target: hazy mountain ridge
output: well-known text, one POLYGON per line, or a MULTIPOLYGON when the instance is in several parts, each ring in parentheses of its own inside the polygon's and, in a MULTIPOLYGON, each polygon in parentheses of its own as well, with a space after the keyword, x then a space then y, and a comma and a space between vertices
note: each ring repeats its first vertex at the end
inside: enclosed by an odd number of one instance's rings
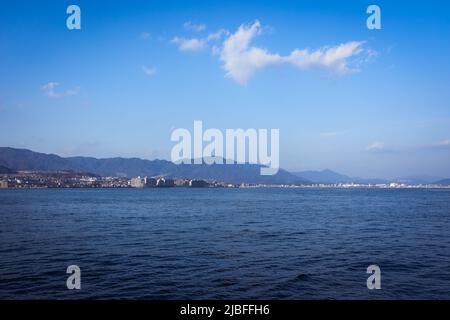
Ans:
POLYGON ((291 172, 296 176, 305 178, 315 183, 349 183, 354 182, 355 179, 348 177, 350 176, 343 175, 328 169, 320 171, 316 171, 312 170, 297 172, 291 172))
POLYGON ((137 158, 124 158, 120 157, 100 159, 92 157, 63 157, 53 154, 40 153, 25 149, 19 149, 7 147, 0 147, 0 173, 12 173, 16 170, 53 171, 70 171, 91 173, 95 175, 132 177, 137 176, 163 176, 173 178, 184 178, 214 180, 237 184, 242 183, 265 184, 305 184, 318 183, 333 184, 344 183, 377 184, 401 183, 410 184, 431 184, 450 185, 450 180, 437 177, 421 176, 392 179, 375 179, 352 177, 338 173, 328 169, 317 171, 311 170, 292 173, 282 169, 274 176, 260 176, 260 165, 254 164, 215 164, 211 165, 203 164, 199 165, 183 164, 177 165, 167 160, 149 160, 137 158))
POLYGON ((436 182, 435 183, 439 185, 450 185, 450 179, 443 179, 441 180, 440 180, 436 182))
POLYGON ((391 180, 371 178, 366 178, 352 177, 338 173, 328 169, 317 171, 311 170, 309 171, 293 172, 293 174, 299 177, 302 177, 311 181, 315 183, 332 184, 346 183, 373 184, 382 184, 391 183, 391 180))
POLYGON ((417 184, 450 184, 450 179, 443 179, 438 177, 428 176, 414 176, 402 178, 389 179, 369 178, 352 177, 338 173, 328 169, 323 170, 319 171, 309 170, 311 171, 291 172, 297 176, 309 180, 314 183, 328 183, 335 184, 344 183, 367 184, 388 184, 392 183, 417 184))
POLYGON ((164 176, 174 178, 191 178, 222 181, 230 183, 293 184, 307 184, 311 182, 280 169, 276 175, 270 176, 264 176, 260 175, 260 165, 252 164, 237 164, 209 165, 205 164, 197 165, 185 164, 177 165, 169 161, 163 160, 148 160, 136 158, 113 158, 99 159, 91 157, 70 157, 66 158, 53 154, 48 154, 40 153, 25 149, 18 149, 6 147, 0 147, 0 165, 17 170, 54 171, 68 170, 80 172, 89 172, 95 174, 106 176, 124 176, 128 177, 139 176, 164 176))

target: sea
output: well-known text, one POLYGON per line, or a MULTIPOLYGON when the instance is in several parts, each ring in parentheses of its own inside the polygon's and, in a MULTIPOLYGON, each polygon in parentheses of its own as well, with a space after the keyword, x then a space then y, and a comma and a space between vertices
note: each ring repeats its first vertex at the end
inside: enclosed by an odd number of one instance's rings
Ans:
POLYGON ((244 188, 150 188, 142 189, 0 189, 0 299, 286 299, 450 299, 450 189, 244 188), (68 289, 67 280, 72 274, 67 272, 68 266, 79 266, 80 289, 68 289), (368 266, 379 267, 380 289, 369 289, 366 282, 372 274, 367 272, 368 266))

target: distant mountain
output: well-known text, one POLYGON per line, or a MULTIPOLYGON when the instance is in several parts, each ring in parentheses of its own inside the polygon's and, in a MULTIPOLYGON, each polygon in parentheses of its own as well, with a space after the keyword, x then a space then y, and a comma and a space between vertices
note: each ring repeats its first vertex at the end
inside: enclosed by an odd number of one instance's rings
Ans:
POLYGON ((204 164, 198 165, 185 164, 177 165, 167 160, 147 160, 136 158, 116 158, 100 159, 89 157, 72 157, 64 158, 57 155, 40 153, 24 149, 19 149, 4 147, 0 147, 0 165, 17 170, 54 171, 69 170, 79 172, 89 172, 95 174, 106 176, 122 176, 126 177, 143 176, 162 176, 174 178, 192 178, 223 181, 229 183, 233 183, 237 184, 242 183, 285 184, 310 184, 308 180, 296 176, 284 170, 280 169, 276 175, 270 176, 264 176, 260 175, 260 165, 252 164, 225 164, 221 165, 217 164, 211 165, 204 164))
POLYGON ((431 184, 437 181, 443 180, 443 178, 442 177, 430 176, 410 176, 408 177, 395 179, 395 182, 399 183, 410 184, 431 184))
POLYGON ((0 174, 9 174, 14 173, 14 171, 4 166, 0 165, 0 174))
POLYGON ((315 183, 325 183, 334 184, 341 183, 378 184, 387 184, 393 182, 385 179, 365 178, 352 177, 345 175, 341 174, 328 169, 320 171, 311 171, 293 172, 293 174, 301 178, 309 180, 315 183))
POLYGON ((345 175, 343 175, 328 169, 320 171, 309 171, 293 172, 294 175, 301 178, 309 180, 315 183, 348 183, 355 182, 355 179, 345 175))
POLYGON ((354 183, 365 184, 389 184, 393 182, 392 180, 376 178, 355 178, 354 181, 354 183))
POLYGON ((239 183, 244 182, 248 183, 275 184, 311 184, 307 179, 300 178, 282 169, 280 169, 276 175, 266 176, 260 174, 261 165, 251 164, 222 164, 204 165, 183 164, 176 166, 174 173, 169 176, 178 177, 208 179, 212 179, 234 183, 239 183))
POLYGON ((443 179, 438 177, 432 176, 411 176, 403 178, 389 179, 366 178, 352 177, 340 174, 331 170, 328 169, 320 171, 311 171, 293 172, 293 174, 301 178, 307 179, 314 183, 339 183, 372 184, 381 184, 400 183, 409 185, 430 184, 441 184, 445 185, 447 182, 450 186, 449 179, 443 179))
POLYGON ((0 164, 11 169, 16 170, 40 170, 45 171, 68 170, 72 169, 71 163, 67 160, 56 155, 52 154, 47 154, 39 153, 24 149, 4 148, 0 148, 0 164))
POLYGON ((437 181, 432 184, 445 185, 446 185, 450 186, 450 179, 444 179, 437 181))
POLYGON ((174 172, 175 168, 173 167, 176 165, 171 162, 163 160, 147 160, 136 158, 122 158, 120 157, 103 159, 99 159, 91 157, 71 157, 69 158, 65 158, 70 164, 72 169, 78 171, 85 171, 95 173, 104 176, 121 176, 125 177, 146 176, 168 175, 174 172))

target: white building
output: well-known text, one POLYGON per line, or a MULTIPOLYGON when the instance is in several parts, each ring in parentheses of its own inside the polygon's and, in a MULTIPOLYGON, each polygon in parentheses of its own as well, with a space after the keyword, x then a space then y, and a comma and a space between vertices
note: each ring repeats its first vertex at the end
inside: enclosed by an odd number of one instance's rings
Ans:
POLYGON ((139 176, 138 177, 132 178, 130 183, 131 187, 138 188, 143 188, 145 185, 145 179, 144 179, 139 176))
POLYGON ((3 189, 8 188, 8 182, 7 180, 3 181, 4 180, 0 181, 0 189, 3 189))

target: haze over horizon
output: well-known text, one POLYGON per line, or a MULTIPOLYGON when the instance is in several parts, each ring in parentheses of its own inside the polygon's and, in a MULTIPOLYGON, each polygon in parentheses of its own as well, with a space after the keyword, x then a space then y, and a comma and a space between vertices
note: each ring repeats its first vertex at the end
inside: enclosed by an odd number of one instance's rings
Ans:
POLYGON ((368 1, 349 1, 343 4, 332 1, 311 2, 265 1, 255 2, 229 1, 225 2, 155 1, 132 6, 126 1, 75 1, 82 11, 82 29, 70 31, 65 26, 67 1, 56 2, 47 0, 38 2, 15 1, 3 4, 0 14, 0 145, 65 156, 132 157, 169 160, 171 147, 170 134, 176 128, 192 129, 194 120, 202 120, 206 128, 276 128, 280 129, 280 167, 290 171, 330 169, 353 177, 389 178, 426 175, 450 178, 450 93, 447 88, 450 81, 450 44, 444 40, 450 38, 449 3, 436 1, 402 4, 376 0, 382 11, 382 30, 367 30, 366 25, 368 1), (313 62, 300 63, 299 55, 320 57, 313 62))

